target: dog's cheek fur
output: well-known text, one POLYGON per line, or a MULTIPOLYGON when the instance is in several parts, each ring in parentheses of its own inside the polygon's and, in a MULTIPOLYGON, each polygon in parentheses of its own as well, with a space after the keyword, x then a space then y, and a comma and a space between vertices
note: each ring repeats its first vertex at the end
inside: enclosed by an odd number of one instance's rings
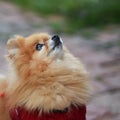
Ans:
POLYGON ((28 79, 33 75, 39 74, 38 73, 38 72, 40 73, 45 71, 48 67, 48 66, 50 63, 50 62, 45 60, 44 58, 42 61, 40 56, 39 58, 39 53, 35 52, 34 50, 32 51, 31 49, 32 53, 32 55, 30 51, 22 51, 24 50, 20 51, 18 55, 16 57, 14 61, 16 71, 18 75, 19 76, 24 79, 28 79))

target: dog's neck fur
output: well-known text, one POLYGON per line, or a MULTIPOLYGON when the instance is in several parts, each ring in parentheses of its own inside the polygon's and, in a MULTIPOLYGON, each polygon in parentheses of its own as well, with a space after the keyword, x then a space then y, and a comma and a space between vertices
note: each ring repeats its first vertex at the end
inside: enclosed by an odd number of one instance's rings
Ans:
MULTIPOLYGON (((16 69, 17 69, 18 78, 17 79, 14 84, 14 88, 12 87, 9 94, 10 95, 9 99, 9 103, 11 107, 16 106, 24 106, 26 109, 31 110, 39 109, 41 111, 48 112, 54 109, 62 110, 63 109, 70 106, 71 104, 76 105, 86 104, 87 101, 90 94, 90 90, 89 81, 87 80, 87 76, 85 71, 80 62, 70 54, 68 53, 65 58, 64 61, 64 65, 59 62, 54 65, 48 67, 47 64, 48 66, 47 62, 44 66, 44 68, 39 68, 40 66, 41 65, 36 64, 33 68, 27 63, 22 65, 22 64, 19 60, 14 64, 18 64, 16 69), (37 65, 38 68, 37 70, 33 69, 36 65, 37 65), (40 73, 39 69, 43 69, 40 73), (69 60, 68 61, 67 56, 69 56, 69 60), (72 67, 71 65, 72 62, 72 67), (32 69, 34 70, 29 70, 32 69), (45 69, 46 71, 43 70, 45 69)), ((42 64, 43 66, 43 63, 39 63, 42 64)))

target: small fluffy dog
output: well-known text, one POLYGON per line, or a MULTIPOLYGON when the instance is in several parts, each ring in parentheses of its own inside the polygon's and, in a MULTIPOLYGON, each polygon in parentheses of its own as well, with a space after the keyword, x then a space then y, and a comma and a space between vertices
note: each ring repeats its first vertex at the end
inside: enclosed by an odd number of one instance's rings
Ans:
POLYGON ((91 87, 88 79, 87 74, 82 64, 72 55, 69 52, 65 46, 63 46, 63 42, 59 36, 57 35, 52 36, 52 37, 45 33, 41 33, 39 34, 34 34, 29 36, 25 38, 21 36, 17 36, 7 41, 7 45, 9 62, 11 63, 14 74, 14 77, 12 75, 5 80, 3 80, 7 78, 1 78, 0 87, 0 120, 85 120, 86 110, 86 103, 90 95, 91 87))

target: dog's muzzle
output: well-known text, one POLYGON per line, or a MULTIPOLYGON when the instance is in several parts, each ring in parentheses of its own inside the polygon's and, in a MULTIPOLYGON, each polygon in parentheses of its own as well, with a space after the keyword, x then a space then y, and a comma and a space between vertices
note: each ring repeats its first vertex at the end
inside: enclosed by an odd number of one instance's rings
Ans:
POLYGON ((62 47, 63 40, 62 42, 61 38, 57 35, 55 35, 50 39, 54 41, 54 44, 53 49, 55 49, 57 47, 62 47))
POLYGON ((50 51, 48 52, 48 56, 51 55, 57 56, 57 58, 61 58, 61 57, 63 54, 63 42, 61 38, 57 35, 55 35, 51 37, 48 43, 48 44, 50 51))

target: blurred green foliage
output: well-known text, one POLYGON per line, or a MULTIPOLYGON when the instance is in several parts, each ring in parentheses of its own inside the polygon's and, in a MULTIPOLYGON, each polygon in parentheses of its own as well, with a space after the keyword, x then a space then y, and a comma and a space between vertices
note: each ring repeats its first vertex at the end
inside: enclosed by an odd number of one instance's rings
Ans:
POLYGON ((23 9, 27 10, 31 10, 36 12, 41 15, 54 15, 52 14, 63 15, 61 16, 65 17, 65 23, 59 22, 61 23, 53 23, 51 24, 55 29, 59 31, 74 32, 78 30, 83 27, 96 26, 104 25, 109 24, 120 23, 120 0, 10 0, 13 2, 21 6, 22 6, 23 9))

